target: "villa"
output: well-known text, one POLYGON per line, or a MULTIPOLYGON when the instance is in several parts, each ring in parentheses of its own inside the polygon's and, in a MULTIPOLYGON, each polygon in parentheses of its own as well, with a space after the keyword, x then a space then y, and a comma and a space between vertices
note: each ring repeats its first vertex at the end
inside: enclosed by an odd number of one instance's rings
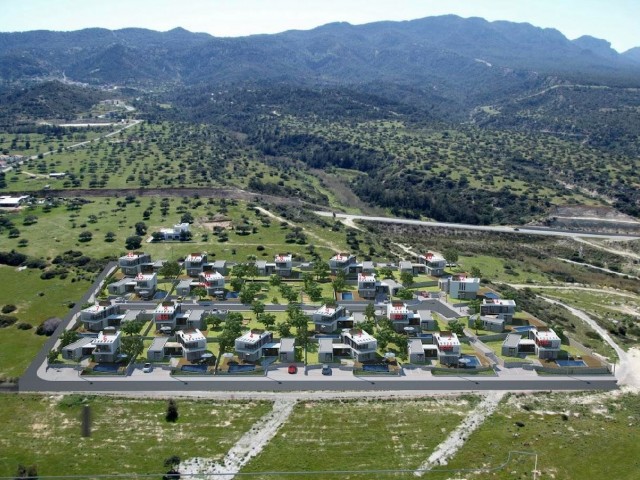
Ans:
POLYGON ((275 274, 284 277, 290 277, 292 273, 292 254, 279 254, 274 256, 275 266, 275 274))
POLYGON ((438 360, 443 365, 457 365, 461 354, 461 346, 458 338, 456 334, 450 331, 441 331, 433 334, 434 343, 438 349, 438 360))
POLYGON ((350 357, 359 362, 376 359, 377 341, 373 336, 362 330, 358 329, 344 330, 341 334, 339 339, 327 338, 320 338, 318 353, 319 361, 329 363, 334 361, 334 357, 350 357))
POLYGON ((179 223, 181 224, 176 224, 171 228, 163 228, 159 230, 162 235, 164 240, 183 240, 190 230, 190 226, 189 223, 179 223))
POLYGON ((217 272, 201 272, 199 275, 199 279, 201 286, 205 288, 208 295, 213 296, 218 296, 224 295, 225 281, 223 275, 217 272))
POLYGON ((193 277, 198 277, 204 270, 205 265, 207 265, 207 253, 192 253, 187 255, 184 262, 184 267, 188 276, 193 277))
POLYGON ((265 331, 257 329, 252 329, 235 340, 235 349, 236 353, 241 360, 250 361, 256 361, 265 356, 278 356, 277 349, 278 345, 273 342, 273 333, 269 331, 265 331), (275 355, 270 354, 275 353, 275 355))
POLYGON ((95 349, 95 345, 93 343, 94 338, 90 337, 82 337, 76 341, 66 346, 61 349, 61 354, 64 359, 77 361, 84 357, 91 355, 95 349))
POLYGON ((439 279, 439 289, 447 294, 454 299, 475 299, 477 295, 480 285, 480 278, 471 278, 462 274, 439 279))
POLYGON ((376 281, 375 274, 360 274, 358 277, 358 293, 361 298, 368 299, 375 299, 376 295, 376 281))
POLYGON ((351 273, 355 273, 355 268, 357 264, 356 256, 351 254, 345 253, 338 253, 332 257, 329 261, 329 265, 332 276, 341 272, 345 274, 345 277, 351 273))
POLYGON ((151 299, 154 295, 156 291, 157 285, 157 277, 156 273, 146 274, 139 273, 134 279, 136 285, 134 288, 135 293, 139 295, 142 299, 151 299))
POLYGON ((387 304, 387 317, 391 322, 395 331, 398 332, 404 332, 406 327, 414 327, 418 332, 421 328, 421 320, 420 313, 417 311, 409 310, 404 302, 400 302, 394 301, 387 304))
POLYGON ((115 362, 120 349, 121 341, 121 331, 111 334, 107 334, 101 331, 98 336, 98 337, 93 340, 93 345, 96 347, 93 351, 93 355, 95 362, 100 363, 104 362, 109 363, 115 362))
POLYGON ((413 275, 425 274, 427 270, 425 265, 420 263, 416 264, 409 261, 400 261, 398 266, 401 273, 406 272, 410 273, 413 275))
POLYGON ((199 360, 206 351, 207 343, 206 338, 199 329, 195 328, 194 329, 180 330, 176 332, 176 338, 179 344, 182 346, 183 356, 186 360, 190 361, 199 360))
POLYGON ((539 327, 529 331, 529 339, 533 340, 535 344, 535 352, 539 359, 556 359, 561 349, 561 340, 554 330, 547 327, 539 327))
POLYGON ((514 300, 508 299, 490 299, 484 298, 480 307, 480 314, 482 317, 491 316, 495 316, 503 320, 505 324, 511 324, 516 310, 516 304, 514 300))
POLYGON ((428 360, 434 359, 434 360, 438 358, 438 346, 432 343, 425 343, 420 339, 410 339, 408 342, 408 355, 410 363, 424 363, 428 360))
POLYGON ((150 273, 153 269, 153 265, 151 259, 151 255, 143 252, 129 252, 128 254, 119 258, 118 263, 119 266, 124 275, 129 276, 135 276, 141 273, 150 273))
POLYGON ((441 255, 437 253, 433 252, 428 252, 425 254, 418 256, 418 263, 424 265, 427 274, 433 276, 441 276, 444 274, 444 270, 446 266, 446 262, 445 258, 441 255))
POLYGON ((166 332, 171 332, 177 328, 196 329, 204 327, 203 322, 205 311, 202 309, 189 309, 184 311, 181 303, 170 301, 159 303, 154 311, 153 316, 157 331, 166 332))
POLYGON ((344 306, 337 306, 323 305, 312 314, 312 320, 315 326, 315 331, 318 333, 330 333, 343 328, 349 328, 353 326, 354 319, 349 314, 344 306))
POLYGON ((85 330, 93 332, 99 332, 110 326, 114 326, 116 323, 116 319, 120 318, 120 306, 107 301, 102 301, 80 311, 80 322, 82 323, 85 330))

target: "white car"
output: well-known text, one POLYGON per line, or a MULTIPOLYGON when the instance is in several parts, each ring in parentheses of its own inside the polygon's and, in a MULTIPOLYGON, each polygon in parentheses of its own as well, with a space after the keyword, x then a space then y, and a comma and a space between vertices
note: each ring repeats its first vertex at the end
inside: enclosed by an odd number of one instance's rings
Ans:
POLYGON ((148 373, 152 372, 153 368, 152 364, 150 363, 145 363, 142 370, 144 373, 148 373))

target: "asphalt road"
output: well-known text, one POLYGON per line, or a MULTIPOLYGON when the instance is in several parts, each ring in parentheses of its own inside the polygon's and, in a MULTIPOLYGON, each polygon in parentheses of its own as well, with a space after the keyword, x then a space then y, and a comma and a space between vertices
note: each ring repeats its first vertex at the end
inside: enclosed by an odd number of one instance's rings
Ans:
POLYGON ((281 381, 265 377, 260 377, 241 380, 236 379, 228 380, 218 378, 186 377, 173 377, 165 381, 143 381, 139 382, 84 378, 84 381, 46 381, 39 378, 28 377, 20 380, 20 392, 161 392, 194 391, 200 392, 213 391, 243 392, 252 391, 262 392, 279 391, 383 391, 413 390, 423 392, 430 391, 489 391, 493 390, 514 391, 567 391, 590 390, 611 390, 617 388, 616 378, 612 377, 565 377, 557 378, 541 377, 526 379, 469 376, 465 377, 441 378, 436 377, 425 380, 410 380, 394 378, 366 377, 354 377, 349 380, 297 380, 281 381))
MULTIPOLYGON (((425 227, 441 227, 501 233, 524 234, 548 236, 573 237, 596 238, 615 240, 631 240, 640 239, 639 235, 612 234, 593 232, 572 231, 566 230, 549 229, 542 227, 523 227, 491 226, 460 224, 455 223, 426 221, 389 217, 383 217, 345 214, 341 213, 335 213, 335 218, 351 221, 355 220, 372 221, 384 223, 391 223, 413 225, 425 227)), ((334 212, 319 211, 314 212, 322 217, 334 217, 334 212)))

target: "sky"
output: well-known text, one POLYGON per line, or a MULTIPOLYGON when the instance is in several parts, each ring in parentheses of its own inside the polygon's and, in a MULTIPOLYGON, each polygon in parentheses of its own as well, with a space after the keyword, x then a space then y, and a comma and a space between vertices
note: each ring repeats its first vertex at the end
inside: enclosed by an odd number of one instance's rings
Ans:
POLYGON ((360 24, 384 20, 408 20, 436 15, 455 14, 464 17, 480 17, 490 20, 505 20, 530 23, 536 26, 557 29, 570 39, 588 35, 607 40, 620 52, 640 45, 640 0, 0 0, 0 32, 24 31, 41 29, 66 31, 92 27, 115 28, 138 27, 164 31, 179 27, 195 32, 205 32, 217 36, 239 36, 264 33, 275 33, 292 29, 308 29, 331 22, 344 21, 354 24, 360 24))

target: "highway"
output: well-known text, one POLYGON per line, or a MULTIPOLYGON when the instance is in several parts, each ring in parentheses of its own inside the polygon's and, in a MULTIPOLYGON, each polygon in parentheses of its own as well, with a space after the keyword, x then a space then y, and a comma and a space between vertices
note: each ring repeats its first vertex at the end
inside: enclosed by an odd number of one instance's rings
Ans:
POLYGON ((519 227, 484 225, 475 225, 407 219, 392 217, 385 217, 357 215, 320 211, 315 211, 316 214, 325 217, 332 217, 349 222, 356 220, 412 225, 423 227, 462 229, 499 233, 522 234, 563 237, 572 237, 595 238, 610 240, 633 240, 640 239, 638 235, 613 234, 593 232, 587 232, 551 229, 543 227, 519 227))

